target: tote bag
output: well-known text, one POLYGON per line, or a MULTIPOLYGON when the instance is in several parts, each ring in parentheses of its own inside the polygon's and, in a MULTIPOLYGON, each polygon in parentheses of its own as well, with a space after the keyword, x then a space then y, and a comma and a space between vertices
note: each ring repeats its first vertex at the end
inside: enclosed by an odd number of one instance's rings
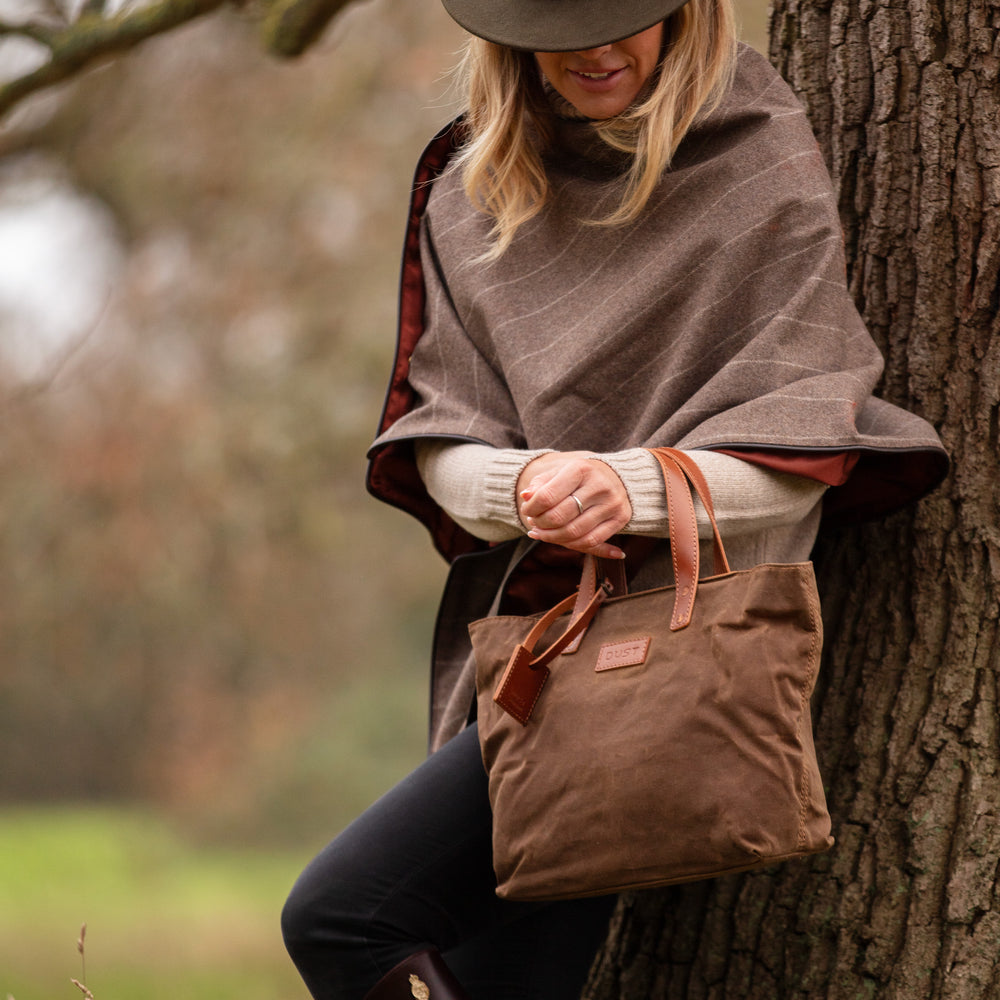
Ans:
POLYGON ((730 572, 705 481, 694 462, 673 449, 653 449, 664 471, 676 585, 630 594, 598 584, 596 560, 586 557, 579 591, 542 616, 492 616, 469 625, 476 658, 479 735, 493 813, 493 859, 501 898, 536 900, 591 896, 720 876, 822 851, 831 847, 830 820, 814 749, 809 705, 823 644, 819 602, 811 563, 762 565, 730 572), (701 498, 714 528, 714 574, 699 581, 699 550, 692 486, 701 498))

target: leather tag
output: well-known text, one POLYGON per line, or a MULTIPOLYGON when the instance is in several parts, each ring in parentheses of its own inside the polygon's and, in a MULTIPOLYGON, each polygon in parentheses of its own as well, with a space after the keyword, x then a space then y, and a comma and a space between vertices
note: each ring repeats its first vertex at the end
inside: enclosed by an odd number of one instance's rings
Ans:
POLYGON ((600 647, 594 672, 598 672, 642 664, 646 657, 650 642, 650 636, 631 640, 605 644, 600 647))
POLYGON ((524 646, 518 645, 510 659, 494 695, 494 701, 509 714, 524 726, 529 721, 535 704, 550 673, 548 667, 542 666, 535 668, 530 667, 532 655, 524 646))

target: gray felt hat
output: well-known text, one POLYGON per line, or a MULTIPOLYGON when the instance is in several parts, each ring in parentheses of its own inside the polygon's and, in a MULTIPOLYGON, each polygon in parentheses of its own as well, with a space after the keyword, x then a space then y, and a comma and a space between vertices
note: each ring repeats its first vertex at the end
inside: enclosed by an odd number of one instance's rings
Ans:
POLYGON ((564 51, 583 50, 623 39, 653 26, 684 5, 688 0, 443 0, 446 11, 467 31, 487 40, 514 48, 532 51, 564 51))

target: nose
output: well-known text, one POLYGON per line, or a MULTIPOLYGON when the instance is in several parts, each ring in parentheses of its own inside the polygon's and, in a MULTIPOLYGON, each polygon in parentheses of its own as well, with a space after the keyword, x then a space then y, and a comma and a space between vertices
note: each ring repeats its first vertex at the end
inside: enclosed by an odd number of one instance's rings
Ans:
POLYGON ((609 44, 598 46, 585 50, 577 50, 575 54, 585 60, 590 61, 596 60, 611 49, 613 45, 609 44))

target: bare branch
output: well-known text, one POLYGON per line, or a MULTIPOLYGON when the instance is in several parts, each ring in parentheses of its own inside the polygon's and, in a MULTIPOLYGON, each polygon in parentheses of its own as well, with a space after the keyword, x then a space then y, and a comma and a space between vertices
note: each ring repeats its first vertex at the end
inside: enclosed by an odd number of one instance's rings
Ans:
POLYGON ((89 15, 64 28, 44 28, 36 23, 29 25, 3 24, 7 34, 18 34, 39 41, 50 49, 51 57, 45 64, 33 71, 0 86, 0 118, 16 104, 30 94, 65 80, 97 61, 130 49, 153 36, 167 31, 221 7, 228 0, 160 0, 151 6, 123 13, 109 19, 89 15))
POLYGON ((51 49, 55 39, 60 29, 55 29, 35 22, 13 23, 0 20, 0 37, 7 36, 18 36, 35 41, 51 49))
MULTIPOLYGON (((0 20, 0 36, 19 36, 39 43, 49 49, 50 57, 41 67, 0 85, 0 118, 28 95, 69 79, 93 63, 131 49, 143 41, 217 9, 229 1, 239 6, 244 0, 161 0, 136 10, 126 10, 109 19, 103 16, 108 0, 85 0, 80 17, 72 24, 49 25, 35 21, 20 23, 0 20)), ((266 12, 263 23, 264 44, 271 53, 283 57, 297 57, 316 41, 331 19, 354 0, 262 0, 266 12)))
POLYGON ((270 0, 263 30, 265 45, 273 54, 284 57, 296 57, 314 44, 331 19, 353 0, 270 0))

